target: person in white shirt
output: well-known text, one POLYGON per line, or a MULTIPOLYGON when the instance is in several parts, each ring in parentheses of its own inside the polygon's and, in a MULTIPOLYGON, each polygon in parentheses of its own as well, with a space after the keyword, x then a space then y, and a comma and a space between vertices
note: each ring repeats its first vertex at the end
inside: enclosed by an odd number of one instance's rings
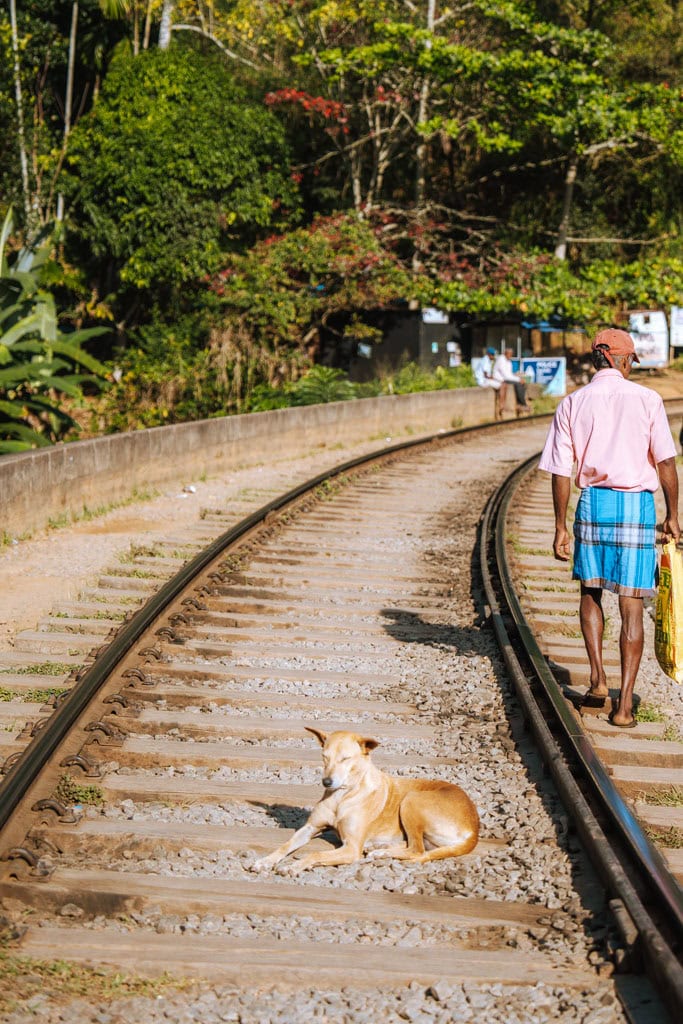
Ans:
POLYGON ((494 418, 499 421, 502 417, 501 401, 500 400, 503 386, 501 381, 495 378, 493 373, 494 367, 494 360, 496 356, 496 350, 490 346, 478 362, 475 371, 475 378, 479 387, 492 388, 494 391, 494 418))
POLYGON ((507 383, 511 383, 514 387, 517 406, 517 415, 529 409, 526 397, 526 386, 521 377, 514 373, 511 360, 513 353, 512 348, 506 348, 502 354, 497 357, 493 369, 493 379, 499 382, 502 389, 501 394, 501 405, 504 405, 504 401, 507 383))

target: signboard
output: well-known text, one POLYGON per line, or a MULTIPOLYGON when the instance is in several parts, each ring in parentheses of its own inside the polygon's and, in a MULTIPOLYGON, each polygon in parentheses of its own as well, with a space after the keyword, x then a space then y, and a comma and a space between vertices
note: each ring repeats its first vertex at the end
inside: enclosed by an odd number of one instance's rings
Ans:
POLYGON ((523 357, 521 361, 521 374, 519 368, 519 360, 512 360, 513 369, 528 383, 542 385, 544 395, 561 396, 566 395, 566 357, 555 357, 539 358, 523 357))
POLYGON ((451 321, 448 313, 432 307, 427 307, 422 310, 422 319, 425 324, 447 324, 451 321))
POLYGON ((634 368, 666 367, 669 362, 669 349, 668 330, 666 316, 663 311, 640 311, 629 314, 628 331, 632 337, 640 362, 634 364, 634 368))
POLYGON ((671 306, 670 329, 670 342, 673 347, 683 347, 683 306, 671 306))

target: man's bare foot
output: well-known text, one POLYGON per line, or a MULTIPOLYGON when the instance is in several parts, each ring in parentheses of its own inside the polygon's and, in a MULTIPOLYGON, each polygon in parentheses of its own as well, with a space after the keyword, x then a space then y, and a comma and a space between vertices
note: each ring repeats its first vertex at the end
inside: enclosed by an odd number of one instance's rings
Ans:
POLYGON ((632 714, 629 715, 619 711, 615 711, 608 716, 609 723, 618 728, 635 728, 637 723, 632 714))

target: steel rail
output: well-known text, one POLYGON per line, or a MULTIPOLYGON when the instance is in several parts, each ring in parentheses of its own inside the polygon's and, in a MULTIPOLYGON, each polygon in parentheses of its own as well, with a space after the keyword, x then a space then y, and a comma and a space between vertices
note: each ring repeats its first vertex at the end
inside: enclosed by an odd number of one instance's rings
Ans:
MULTIPOLYGON (((255 528, 263 524, 269 515, 282 510, 323 484, 352 471, 389 458, 398 453, 479 432, 486 433, 504 429, 508 422, 504 421, 444 431, 397 443, 349 460, 323 472, 274 499, 223 533, 185 565, 152 596, 117 633, 111 642, 84 671, 43 727, 22 752, 0 783, 0 835, 23 798, 64 739, 118 665, 150 626, 211 562, 255 528)), ((527 424, 548 417, 544 415, 523 420, 527 424)))
POLYGON ((590 806, 566 760, 563 748, 579 763, 579 771, 589 783, 601 813, 605 814, 653 892, 679 947, 683 938, 683 893, 654 846, 650 843, 595 753, 586 734, 569 709, 568 704, 537 643, 519 603, 511 577, 505 546, 508 507, 516 489, 537 464, 538 454, 517 466, 489 500, 482 519, 480 539, 481 569, 492 625, 519 699, 547 767, 587 851, 614 902, 613 909, 624 940, 631 953, 641 953, 649 975, 654 981, 675 1021, 683 1019, 683 965, 654 922, 623 865, 590 806), (514 647, 519 645, 555 714, 553 725, 559 727, 563 742, 558 744, 540 707, 514 647), (494 567, 498 579, 503 609, 491 574, 494 567), (514 623, 515 645, 505 621, 514 623))

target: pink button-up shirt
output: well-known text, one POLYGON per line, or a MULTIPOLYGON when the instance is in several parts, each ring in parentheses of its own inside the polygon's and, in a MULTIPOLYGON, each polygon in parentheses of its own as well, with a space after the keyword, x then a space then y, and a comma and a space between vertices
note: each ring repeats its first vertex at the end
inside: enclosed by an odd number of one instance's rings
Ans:
POLYGON ((661 397, 655 391, 625 379, 617 369, 604 369, 597 372, 589 384, 565 397, 557 408, 538 468, 554 474, 571 478, 574 461, 577 465, 576 483, 579 488, 593 486, 628 491, 656 491, 659 484, 656 463, 675 456, 676 450, 661 397))

